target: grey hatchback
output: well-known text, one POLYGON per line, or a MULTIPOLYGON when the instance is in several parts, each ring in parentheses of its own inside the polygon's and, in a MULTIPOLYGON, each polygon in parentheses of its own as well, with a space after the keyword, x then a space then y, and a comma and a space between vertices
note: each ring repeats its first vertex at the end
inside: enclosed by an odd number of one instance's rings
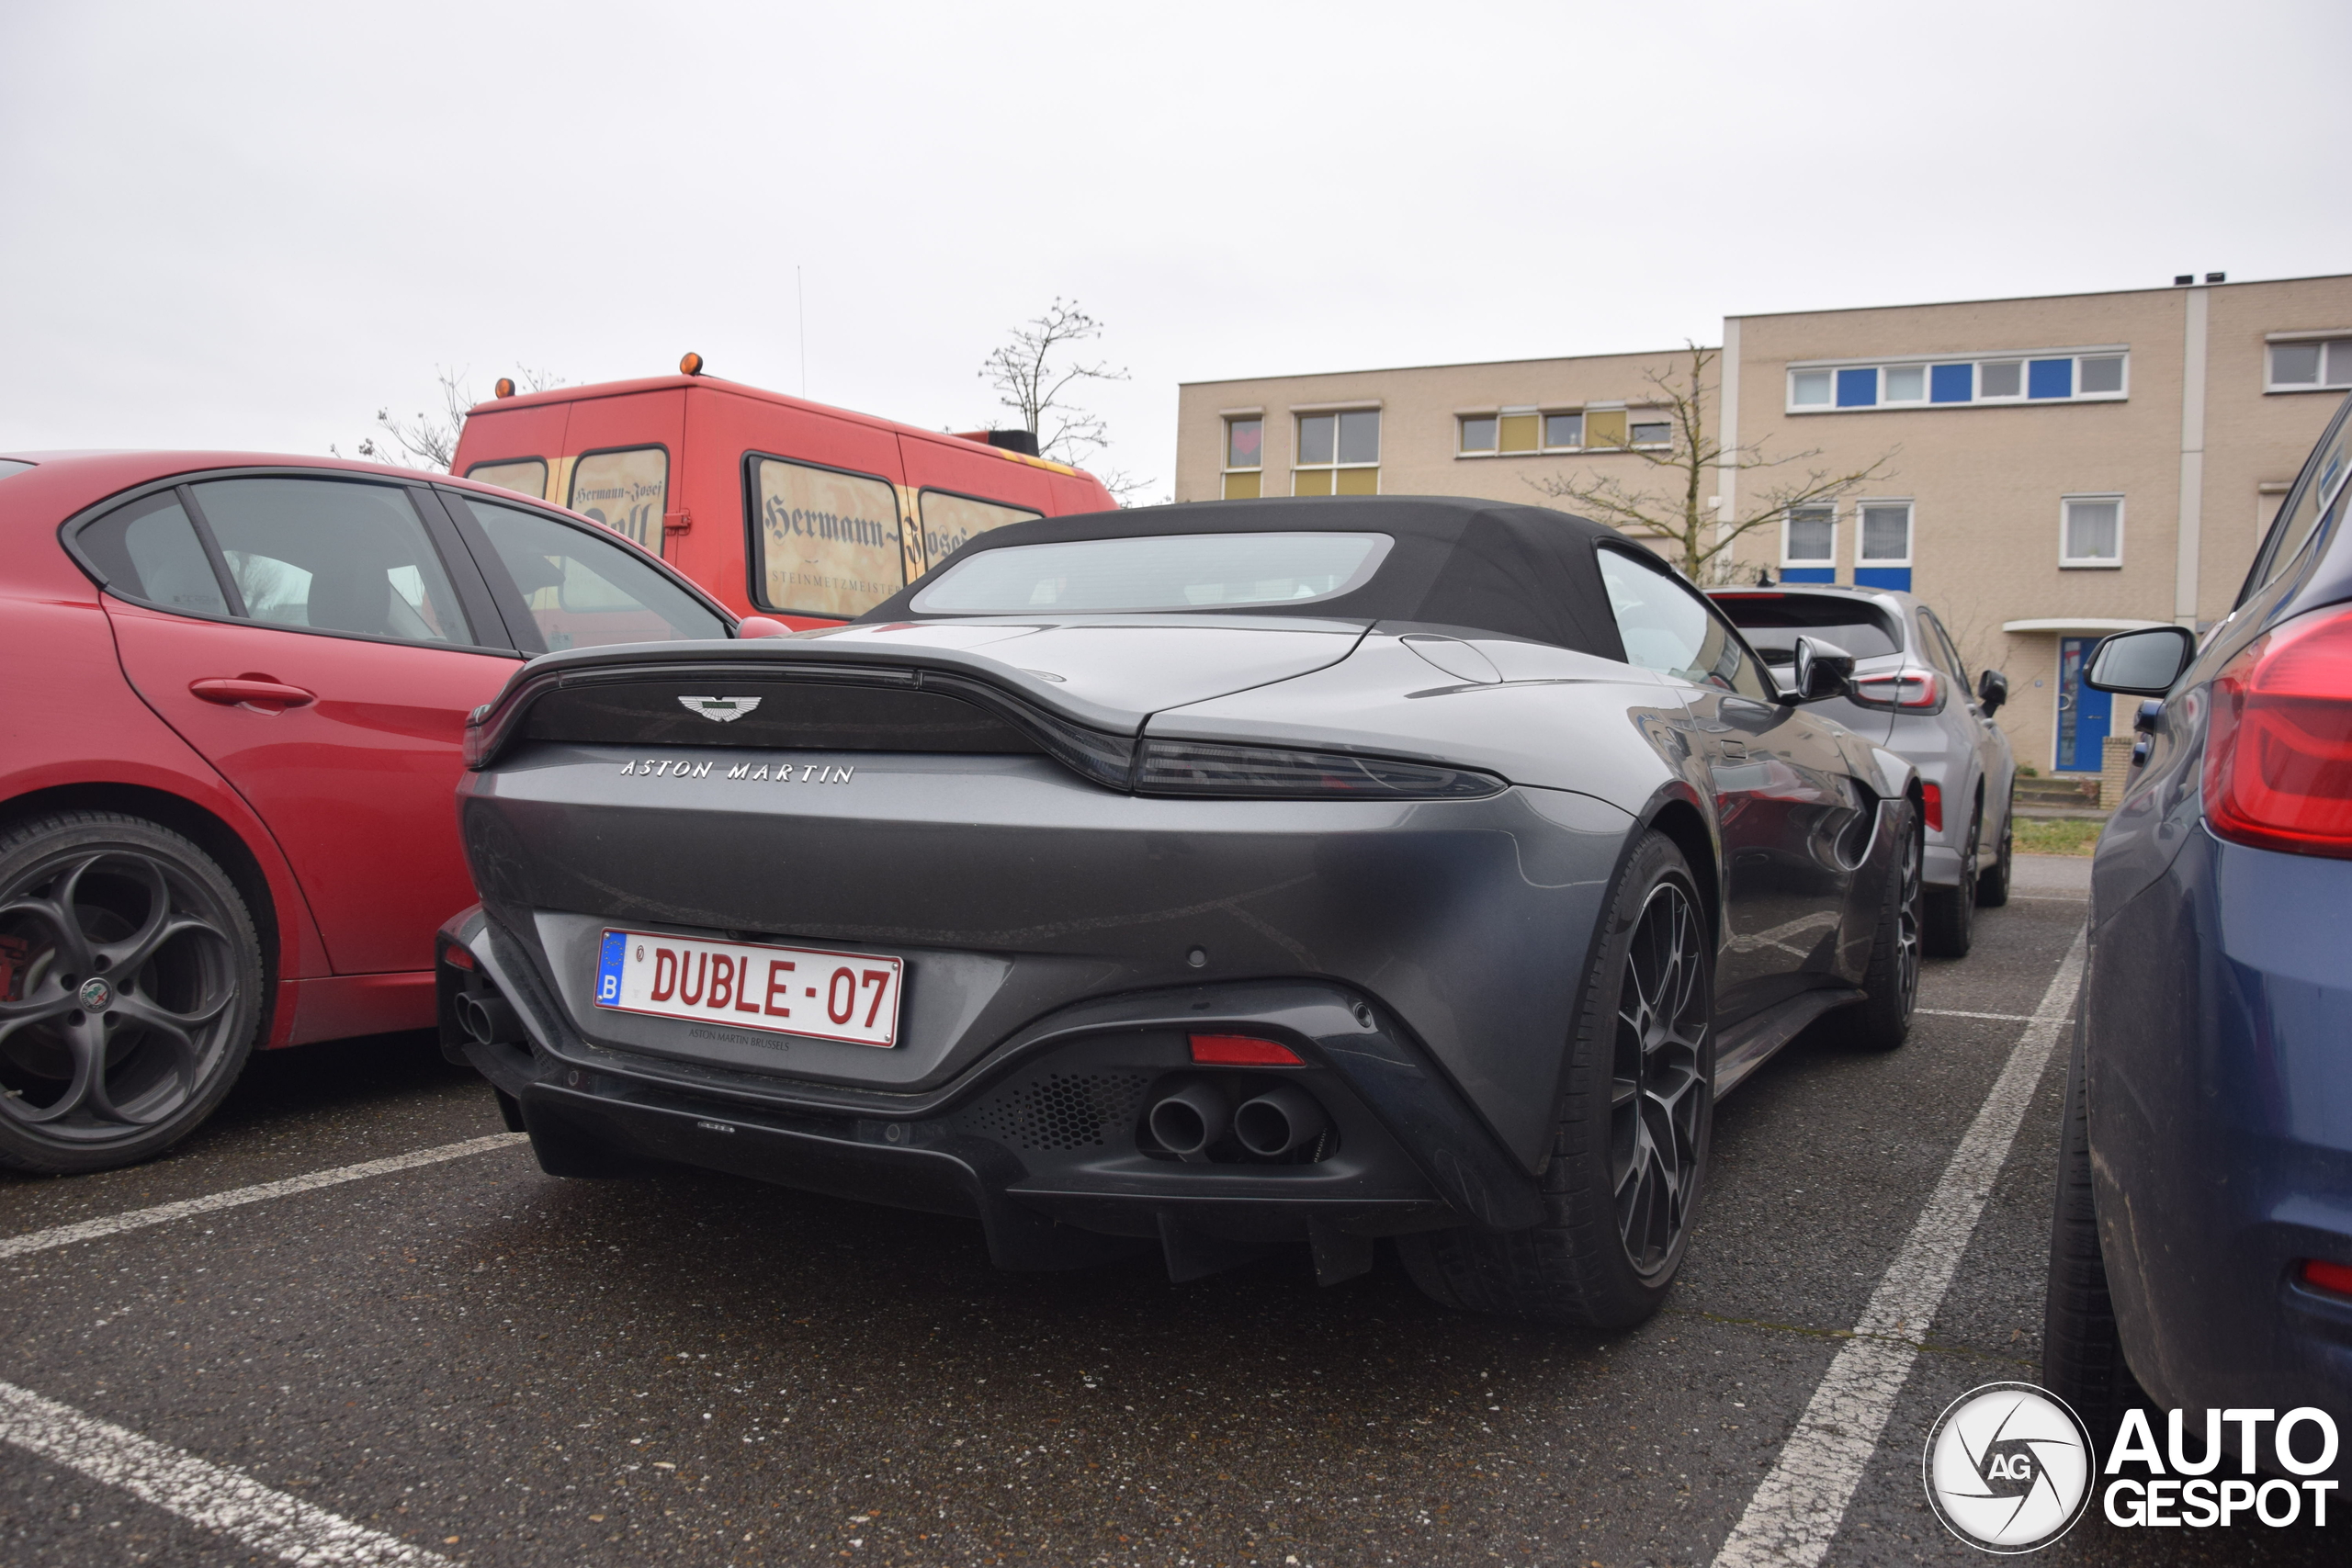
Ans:
POLYGON ((1962 957, 1972 946, 1973 908, 2007 903, 2012 852, 2013 753, 1994 716, 2009 691, 2005 674, 1989 669, 1973 682, 1954 640, 1928 607, 1904 592, 1831 585, 1714 589, 1710 594, 1782 682, 1792 677, 1798 637, 1835 646, 1856 661, 1847 695, 1810 704, 1807 712, 1834 721, 1912 762, 1923 782, 1926 810, 1924 949, 1936 956, 1962 957))

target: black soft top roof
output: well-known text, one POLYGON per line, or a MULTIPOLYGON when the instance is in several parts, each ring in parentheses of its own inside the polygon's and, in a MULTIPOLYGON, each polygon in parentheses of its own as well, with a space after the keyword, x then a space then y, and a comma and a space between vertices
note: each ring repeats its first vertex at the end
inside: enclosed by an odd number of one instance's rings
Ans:
MULTIPOLYGON (((1596 543, 1624 538, 1604 525, 1548 508, 1448 497, 1381 496, 1202 502, 1064 515, 1009 525, 972 537, 950 560, 984 550, 1108 537, 1203 534, 1335 532, 1386 534, 1396 542, 1371 579, 1349 592, 1302 607, 1283 604, 1204 606, 1204 613, 1415 623, 1516 637, 1622 660, 1624 653, 1594 555, 1596 543)), ((857 618, 865 623, 927 619, 910 606, 922 579, 857 618)))

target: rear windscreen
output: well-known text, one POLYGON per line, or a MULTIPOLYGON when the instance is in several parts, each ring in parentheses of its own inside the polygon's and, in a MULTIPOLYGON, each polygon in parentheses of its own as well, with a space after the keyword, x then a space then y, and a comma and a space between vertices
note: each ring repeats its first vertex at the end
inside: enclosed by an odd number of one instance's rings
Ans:
POLYGON ((1371 577, 1393 542, 1385 534, 1250 533, 1136 536, 1016 546, 971 553, 952 561, 912 598, 911 608, 931 615, 1023 614, 1041 609, 1080 614, 1199 610, 1313 602, 1348 592, 1371 577))
POLYGON ((1867 602, 1824 594, 1784 593, 1722 595, 1714 602, 1770 664, 1792 663, 1794 639, 1801 635, 1831 644, 1860 660, 1901 652, 1903 645, 1898 624, 1892 615, 1867 602))

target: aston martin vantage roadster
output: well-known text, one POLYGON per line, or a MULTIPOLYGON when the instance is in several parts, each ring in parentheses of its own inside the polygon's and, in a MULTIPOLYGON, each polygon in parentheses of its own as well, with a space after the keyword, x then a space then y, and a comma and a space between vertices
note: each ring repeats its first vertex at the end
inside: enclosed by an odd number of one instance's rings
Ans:
POLYGON ((459 828, 482 903, 441 929, 438 991, 447 1048, 481 1071, 550 1174, 602 1178, 682 1162, 846 1197, 974 1216, 1001 1265, 1056 1269, 1154 1248, 1178 1280, 1301 1243, 1326 1283, 1369 1269, 1383 1236, 1433 1298, 1467 1309, 1609 1328, 1656 1311, 1688 1249, 1706 1179, 1713 1103, 1809 1024, 1876 1050, 1903 1042, 1917 993, 1922 852, 1919 786, 1910 767, 1808 708, 1844 691, 1851 658, 1801 638, 1786 685, 1691 584, 1611 528, 1541 507, 1396 497, 1216 502, 1041 519, 988 532, 855 623, 783 637, 575 649, 535 659, 470 722, 459 828))

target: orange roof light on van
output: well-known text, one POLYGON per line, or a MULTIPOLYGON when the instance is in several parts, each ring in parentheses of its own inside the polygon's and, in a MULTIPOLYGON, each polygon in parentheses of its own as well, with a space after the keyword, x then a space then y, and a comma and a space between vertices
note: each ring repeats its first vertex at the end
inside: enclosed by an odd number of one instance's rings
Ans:
POLYGON ((510 378, 500 378, 494 385, 493 390, 496 398, 504 399, 513 397, 516 389, 515 382, 510 378))
POLYGON ((702 372, 704 363, 703 358, 698 353, 687 352, 679 361, 679 371, 682 375, 697 376, 702 372))

